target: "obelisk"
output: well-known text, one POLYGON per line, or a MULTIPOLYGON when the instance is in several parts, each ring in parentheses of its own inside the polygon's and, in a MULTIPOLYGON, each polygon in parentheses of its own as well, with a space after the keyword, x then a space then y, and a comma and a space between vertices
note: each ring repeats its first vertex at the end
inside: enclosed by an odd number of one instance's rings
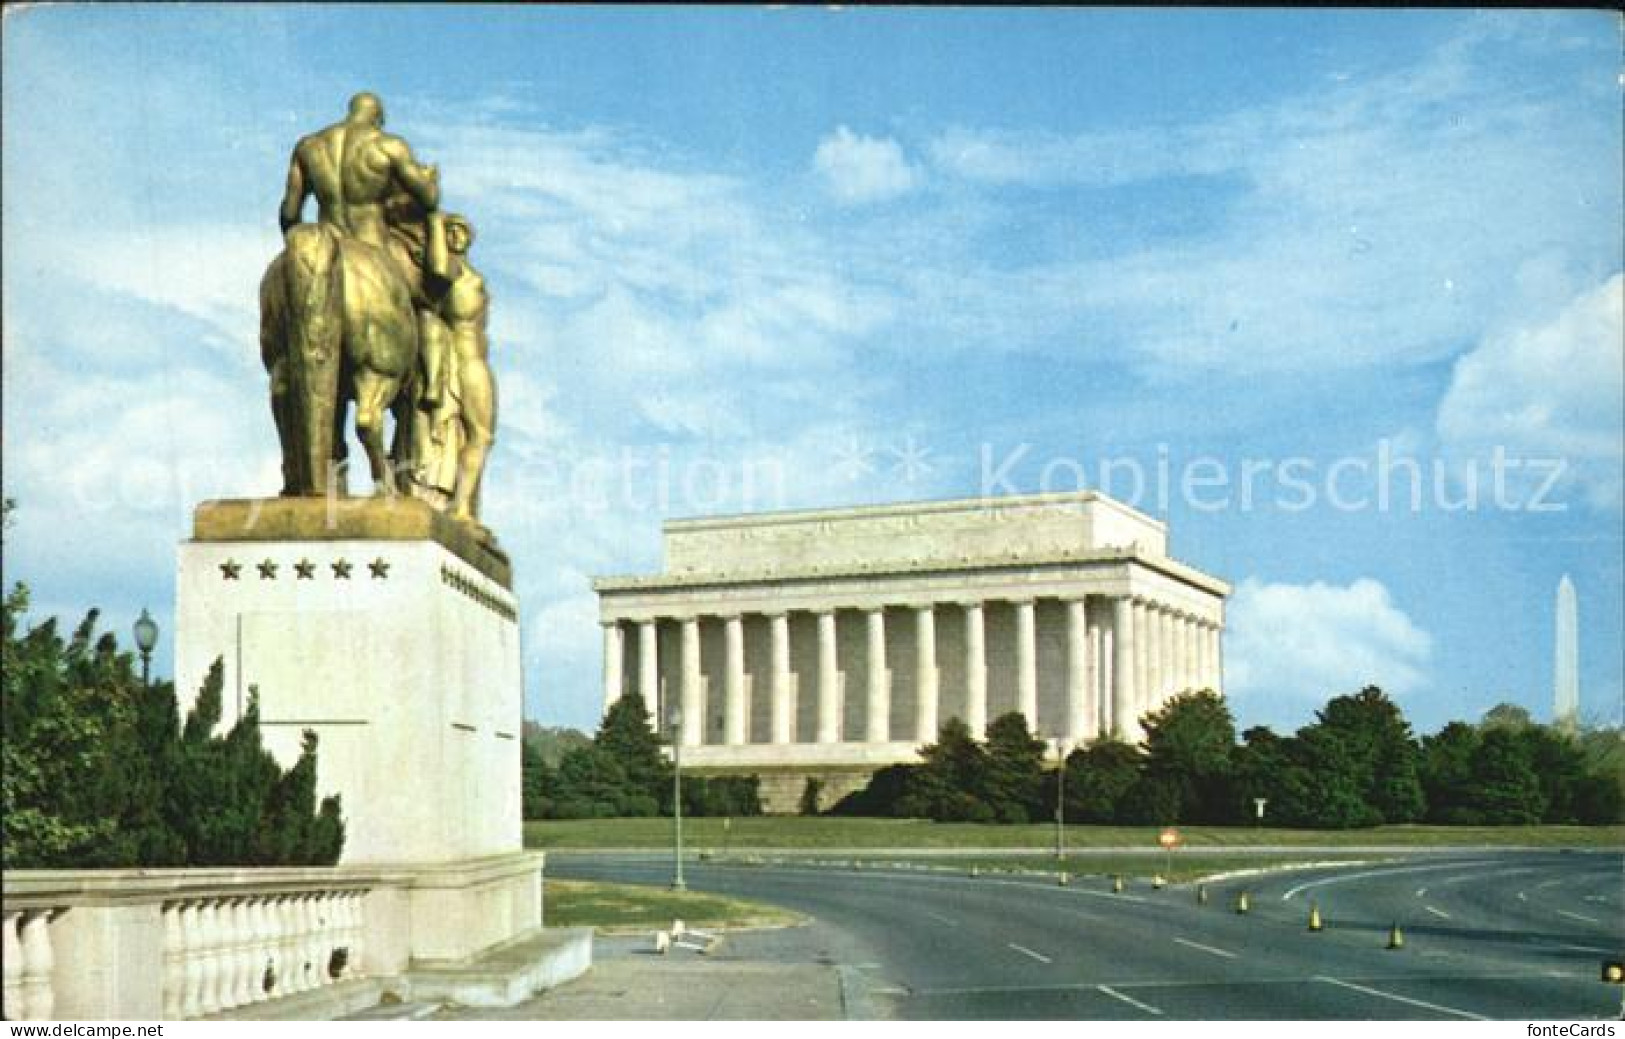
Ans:
POLYGON ((1556 596, 1554 690, 1554 723, 1561 727, 1572 729, 1577 727, 1579 718, 1577 602, 1575 587, 1566 573, 1560 581, 1556 596))

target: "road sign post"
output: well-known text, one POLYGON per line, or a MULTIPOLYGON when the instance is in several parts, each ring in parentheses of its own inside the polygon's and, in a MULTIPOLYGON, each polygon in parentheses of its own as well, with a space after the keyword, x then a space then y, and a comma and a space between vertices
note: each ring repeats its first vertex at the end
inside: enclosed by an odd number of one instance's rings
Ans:
POLYGON ((1165 852, 1165 876, 1171 883, 1172 877, 1171 863, 1173 850, 1182 843, 1182 838, 1178 830, 1173 827, 1166 827, 1160 832, 1158 840, 1165 852))

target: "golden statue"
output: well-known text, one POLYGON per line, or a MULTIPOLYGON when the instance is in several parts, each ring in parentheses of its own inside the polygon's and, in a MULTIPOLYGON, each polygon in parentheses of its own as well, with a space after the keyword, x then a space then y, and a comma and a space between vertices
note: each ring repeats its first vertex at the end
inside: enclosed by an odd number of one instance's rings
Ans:
POLYGON ((365 448, 377 494, 394 494, 404 473, 411 490, 492 541, 478 519, 480 484, 496 426, 496 389, 487 361, 488 298, 483 277, 467 258, 475 233, 465 217, 439 213, 440 192, 436 167, 418 163, 404 139, 385 133, 383 104, 369 92, 353 96, 345 119, 301 139, 293 151, 279 216, 286 246, 266 271, 260 287, 262 358, 271 377, 271 404, 283 453, 284 496, 344 494, 344 416, 353 400, 357 435, 365 448), (383 429, 386 411, 395 418, 394 441, 386 456, 383 429), (303 223, 304 200, 315 195, 317 222, 303 223))
POLYGON ((422 297, 421 276, 399 236, 390 234, 385 205, 402 191, 430 213, 439 205, 436 168, 418 164, 404 140, 383 132, 384 108, 376 96, 364 92, 352 98, 346 118, 300 140, 291 158, 280 216, 286 245, 261 282, 261 354, 271 378, 272 407, 283 449, 284 495, 324 495, 342 471, 344 404, 355 401, 355 424, 379 494, 396 491, 395 471, 383 447, 384 412, 394 410, 397 420, 395 460, 398 465, 411 447, 402 429, 411 397, 402 393, 418 374, 420 345, 416 300, 422 297), (312 194, 317 199, 317 222, 301 223, 304 200, 312 194))

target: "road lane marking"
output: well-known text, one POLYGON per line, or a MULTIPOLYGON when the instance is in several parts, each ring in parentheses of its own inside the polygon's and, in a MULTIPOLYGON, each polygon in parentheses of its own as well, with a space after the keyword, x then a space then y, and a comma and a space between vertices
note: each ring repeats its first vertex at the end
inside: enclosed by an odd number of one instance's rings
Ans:
POLYGON ((1032 958, 1042 963, 1048 964, 1052 962, 1051 958, 1035 951, 1015 943, 1007 943, 1008 947, 1016 951, 1032 958))
POLYGON ((1519 901, 1527 902, 1528 900, 1527 895, 1524 891, 1520 891, 1515 895, 1519 901))
POLYGON ((1535 872, 1539 872, 1542 867, 1530 867, 1526 868, 1498 870, 1476 873, 1470 873, 1446 879, 1440 882, 1440 886, 1452 886, 1491 876, 1503 876, 1520 875, 1535 872))
POLYGON ((1557 912, 1561 915, 1578 920, 1591 923, 1601 923, 1596 918, 1562 909, 1558 909, 1557 912))
POLYGON ((1439 918, 1447 920, 1451 918, 1449 914, 1430 905, 1424 905, 1424 910, 1439 918))
POLYGON ((1236 953, 1205 945, 1179 937, 1174 937, 1173 941, 1188 947, 1214 955, 1231 959, 1238 958, 1236 953))
POLYGON ((1451 1015, 1474 1020, 1489 1020, 1489 1018, 1466 1011, 1384 991, 1326 976, 1316 976, 1314 980, 1342 987, 1370 995, 1451 1015))
POLYGON ((1155 1016, 1163 1016, 1161 1010, 1148 1004, 1141 1002, 1106 985, 1097 985, 1098 990, 1106 994, 1131 1005, 1145 1012, 1155 1016))
POLYGON ((1415 897, 1420 898, 1424 897, 1427 891, 1427 887, 1419 887, 1415 892, 1415 897))
POLYGON ((1492 860, 1457 862, 1385 869, 1377 869, 1305 882, 1294 887, 1283 893, 1282 900, 1289 901, 1303 891, 1318 887, 1366 878, 1420 872, 1454 869, 1493 864, 1492 860))
POLYGON ((956 922, 950 918, 934 912, 926 910, 924 914, 935 920, 950 927, 957 926, 956 922))
POLYGON ((1555 947, 1560 949, 1587 953, 1607 955, 1611 953, 1611 950, 1590 946, 1562 943, 1556 943, 1555 947))
POLYGON ((1563 882, 1566 878, 1559 877, 1548 880, 1536 885, 1534 889, 1541 890, 1551 887, 1563 882))

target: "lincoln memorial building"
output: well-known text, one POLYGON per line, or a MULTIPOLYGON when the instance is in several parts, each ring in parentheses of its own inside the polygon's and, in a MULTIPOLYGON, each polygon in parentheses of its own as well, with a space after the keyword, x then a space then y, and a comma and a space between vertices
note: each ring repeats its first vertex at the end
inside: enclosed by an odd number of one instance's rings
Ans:
POLYGON ((1190 689, 1222 689, 1221 637, 1227 584, 1170 557, 1165 524, 1093 491, 668 521, 664 526, 664 573, 599 578, 606 707, 628 691, 639 692, 663 728, 678 706, 683 765, 701 774, 758 774, 768 811, 793 811, 808 777, 821 780, 827 801, 858 787, 879 766, 918 760, 917 748, 936 739, 941 723, 957 715, 981 738, 990 719, 1019 710, 1037 736, 1071 746, 1113 733, 1133 743, 1142 737, 1139 719, 1171 696, 1190 689))

